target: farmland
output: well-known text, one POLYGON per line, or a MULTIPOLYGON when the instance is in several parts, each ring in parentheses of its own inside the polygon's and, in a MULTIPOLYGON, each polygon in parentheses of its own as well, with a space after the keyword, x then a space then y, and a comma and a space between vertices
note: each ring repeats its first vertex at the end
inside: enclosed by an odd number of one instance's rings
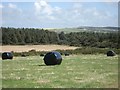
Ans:
POLYGON ((44 64, 43 57, 38 56, 18 57, 14 57, 14 59, 12 60, 3 60, 2 63, 2 87, 5 88, 49 88, 118 88, 118 56, 111 57, 107 57, 107 56, 103 54, 98 54, 94 55, 89 54, 83 55, 84 54, 81 54, 77 55, 72 55, 65 57, 66 56, 62 56, 63 58, 61 65, 49 66, 47 66, 44 64))
POLYGON ((75 32, 97 32, 102 33, 106 33, 110 32, 108 33, 113 32, 117 32, 118 30, 118 28, 116 27, 89 27, 85 26, 87 27, 81 27, 67 28, 45 28, 45 30, 53 31, 58 33, 62 32, 62 31, 66 33, 75 32))
POLYGON ((1 60, 2 62, 2 88, 118 88, 118 61, 119 47, 118 42, 120 38, 118 36, 117 30, 113 28, 109 29, 109 28, 98 28, 93 27, 89 28, 85 27, 87 28, 70 28, 51 30, 38 29, 30 28, 2 28, 2 46, 3 44, 2 49, 0 52, 8 52, 13 51, 14 56, 13 60, 1 60), (61 64, 62 65, 48 66, 44 65, 43 57, 40 57, 41 54, 45 54, 49 51, 54 51, 52 50, 56 50, 62 54, 63 60, 61 64), (107 58, 106 53, 110 49, 114 51, 117 55, 113 57, 108 57, 107 58), (70 54, 70 56, 63 56, 66 52, 70 54))
POLYGON ((59 49, 62 50, 73 50, 79 47, 68 46, 66 45, 4 45, 0 47, 2 47, 2 52, 8 52, 12 51, 17 52, 27 52, 31 50, 42 51, 50 51, 59 49))

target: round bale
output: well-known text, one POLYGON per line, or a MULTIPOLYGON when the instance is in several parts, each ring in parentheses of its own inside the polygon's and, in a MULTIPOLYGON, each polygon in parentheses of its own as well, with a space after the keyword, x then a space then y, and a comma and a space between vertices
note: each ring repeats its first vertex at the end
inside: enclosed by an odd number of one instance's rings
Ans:
POLYGON ((2 57, 3 61, 5 59, 13 59, 13 54, 10 52, 6 52, 2 53, 2 57))
POLYGON ((60 53, 56 51, 51 51, 53 52, 49 52, 44 56, 44 60, 43 58, 45 64, 48 65, 60 65, 62 61, 62 58, 60 53))
POLYGON ((65 53, 65 56, 69 56, 69 53, 65 53))
POLYGON ((43 53, 39 55, 41 56, 41 57, 45 55, 43 53))
POLYGON ((26 57, 26 55, 25 54, 21 54, 21 57, 26 57))
POLYGON ((113 51, 111 50, 107 52, 107 56, 115 56, 117 54, 113 51))

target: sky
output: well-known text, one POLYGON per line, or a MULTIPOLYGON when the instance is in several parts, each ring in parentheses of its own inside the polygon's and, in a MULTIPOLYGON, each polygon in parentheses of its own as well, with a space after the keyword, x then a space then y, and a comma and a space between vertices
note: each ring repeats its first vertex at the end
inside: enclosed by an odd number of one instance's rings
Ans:
MULTIPOLYGON (((72 2, 67 1, 65 2, 59 2, 51 1, 48 2, 44 0, 36 0, 38 1, 24 2, 4 2, 0 3, 0 7, 1 13, 0 11, 0 16, 2 20, 1 25, 3 27, 15 27, 35 28, 66 28, 70 27, 89 26, 111 26, 118 26, 118 2, 78 2, 80 1, 72 2)), ((106 0, 109 1, 111 0, 106 0)))

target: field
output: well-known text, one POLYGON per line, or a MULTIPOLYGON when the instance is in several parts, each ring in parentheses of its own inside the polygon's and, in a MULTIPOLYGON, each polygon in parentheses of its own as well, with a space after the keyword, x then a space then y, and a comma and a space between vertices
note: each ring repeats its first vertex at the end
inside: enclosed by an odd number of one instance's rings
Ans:
POLYGON ((82 29, 72 28, 56 28, 58 29, 50 28, 46 28, 46 30, 53 31, 58 33, 63 32, 67 33, 74 32, 82 32, 86 30, 82 29))
POLYGON ((69 49, 73 50, 79 47, 68 46, 62 45, 5 45, 3 46, 2 47, 2 51, 0 52, 8 52, 12 51, 17 52, 27 52, 31 50, 42 51, 46 51, 59 50, 57 49, 64 50, 69 50, 69 49))
POLYGON ((78 55, 62 56, 63 58, 61 65, 49 66, 47 66, 44 64, 43 57, 38 56, 18 57, 14 57, 14 59, 12 60, 3 60, 2 63, 2 87, 5 88, 49 88, 118 88, 118 56, 112 57, 106 57, 108 56, 101 54, 93 55, 87 54, 89 55, 83 55, 82 54, 78 55))
POLYGON ((44 28, 45 30, 54 31, 58 33, 63 32, 67 33, 76 32, 97 32, 101 33, 112 32, 119 32, 117 30, 119 29, 115 28, 114 29, 109 27, 110 28, 106 27, 81 27, 77 28, 73 27, 75 28, 44 28))

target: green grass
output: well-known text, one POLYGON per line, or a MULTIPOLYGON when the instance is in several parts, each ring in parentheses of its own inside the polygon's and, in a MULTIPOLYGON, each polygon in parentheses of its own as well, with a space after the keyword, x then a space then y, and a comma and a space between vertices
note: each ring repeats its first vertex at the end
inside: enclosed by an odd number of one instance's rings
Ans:
POLYGON ((118 58, 117 56, 113 57, 108 57, 105 55, 100 54, 96 55, 84 55, 80 54, 82 55, 74 55, 66 56, 68 57, 63 56, 63 60, 61 64, 62 65, 48 66, 47 66, 44 64, 43 57, 38 56, 20 57, 14 57, 14 59, 12 60, 6 60, 2 61, 2 87, 5 88, 48 88, 118 88, 118 58))

